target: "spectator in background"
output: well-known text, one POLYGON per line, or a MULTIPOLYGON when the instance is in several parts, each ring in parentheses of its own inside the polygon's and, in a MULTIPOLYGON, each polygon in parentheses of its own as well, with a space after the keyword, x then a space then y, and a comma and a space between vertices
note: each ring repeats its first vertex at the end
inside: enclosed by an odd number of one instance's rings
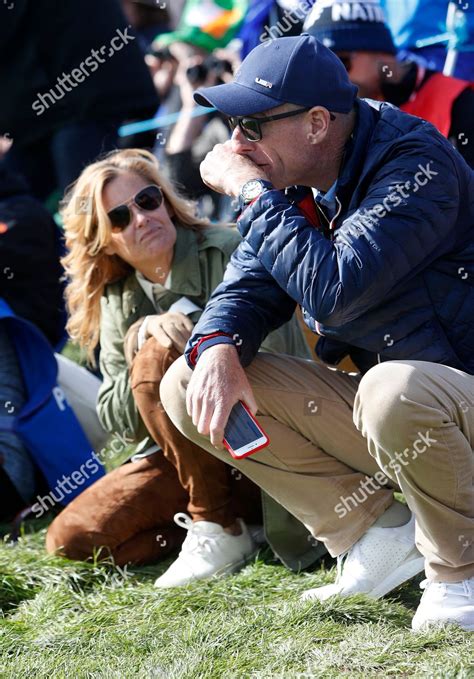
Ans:
POLYGON ((159 133, 158 138, 166 142, 164 158, 166 170, 172 181, 181 187, 184 195, 194 200, 199 200, 199 213, 211 219, 230 221, 235 218, 236 210, 228 198, 211 190, 203 183, 199 170, 199 166, 209 151, 218 143, 223 143, 229 139, 230 131, 227 122, 218 112, 198 116, 194 115, 198 107, 193 97, 196 88, 205 84, 209 86, 231 81, 233 76, 233 65, 236 55, 227 50, 221 49, 204 58, 198 55, 181 60, 174 80, 179 89, 181 104, 178 120, 166 137, 159 133))
POLYGON ((238 34, 238 38, 242 43, 241 54, 243 60, 253 48, 269 38, 273 39, 285 36, 299 35, 306 15, 313 5, 314 0, 251 0, 250 5, 243 24, 238 34))
MULTIPOLYGON (((445 0, 381 0, 382 7, 385 11, 388 24, 394 37, 396 47, 404 53, 402 58, 412 55, 430 70, 443 71, 447 55, 446 46, 446 41, 423 47, 417 47, 417 41, 432 38, 446 32, 446 22, 449 2, 445 0)), ((459 46, 459 52, 455 69, 452 75, 458 78, 473 81, 474 77, 474 56, 473 52, 474 40, 474 3, 463 0, 454 0, 453 4, 463 14, 466 25, 466 40, 464 44, 459 46)))
POLYGON ((8 133, 15 142, 2 162, 25 176, 35 196, 43 200, 57 188, 62 192, 98 154, 116 147, 118 126, 125 120, 150 117, 156 109, 158 100, 138 46, 138 41, 123 14, 117 0, 80 0, 16 0, 12 11, 3 11, 0 27, 0 90, 5 94, 0 109, 0 134, 8 133))
MULTIPOLYGON (((0 300, 5 301, 17 316, 28 321, 41 331, 53 347, 60 347, 64 338, 65 315, 60 278, 63 273, 59 260, 61 249, 58 228, 46 209, 32 196, 22 177, 0 167, 0 300)), ((0 492, 2 498, 0 520, 10 518, 31 501, 35 493, 45 489, 44 481, 24 440, 14 430, 6 431, 0 422, 0 492)), ((95 413, 95 400, 99 382, 89 374, 84 376, 80 368, 63 357, 57 356, 60 374, 58 382, 64 390, 92 445, 98 449, 106 440, 95 413)), ((22 370, 18 355, 18 344, 7 319, 0 319, 0 420, 7 415, 18 415, 31 396, 27 390, 28 378, 22 370)), ((38 348, 36 344, 31 346, 31 361, 36 361, 38 348)))
POLYGON ((171 33, 158 36, 147 59, 157 88, 163 100, 157 115, 159 117, 174 113, 179 114, 175 125, 160 127, 157 131, 154 153, 163 165, 170 179, 180 187, 185 196, 199 201, 199 213, 214 220, 230 220, 236 215, 230 201, 217 194, 204 185, 199 173, 199 165, 215 144, 226 141, 229 137, 229 129, 219 113, 194 117, 196 107, 192 94, 197 86, 220 84, 232 78, 234 67, 240 62, 234 50, 225 49, 231 39, 236 36, 247 9, 247 0, 207 0, 199 3, 194 0, 188 0, 177 29, 171 33))
POLYGON ((469 82, 445 76, 425 68, 415 61, 401 61, 397 59, 395 46, 389 29, 384 20, 384 14, 378 0, 358 3, 358 16, 342 11, 339 0, 317 0, 305 23, 305 31, 319 40, 337 54, 345 66, 350 78, 359 88, 358 96, 392 103, 408 113, 423 118, 436 126, 453 144, 469 164, 474 168, 474 90, 469 82))
POLYGON ((159 3, 155 0, 122 0, 122 7, 126 17, 137 33, 143 52, 147 52, 153 42, 159 34, 171 31, 169 11, 165 2, 159 3))

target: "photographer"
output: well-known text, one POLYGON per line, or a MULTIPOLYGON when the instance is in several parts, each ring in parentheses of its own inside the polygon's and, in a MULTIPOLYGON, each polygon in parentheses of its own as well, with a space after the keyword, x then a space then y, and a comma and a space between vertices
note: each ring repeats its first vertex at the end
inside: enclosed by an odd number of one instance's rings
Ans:
POLYGON ((230 200, 209 189, 202 181, 199 170, 199 166, 209 151, 218 143, 223 143, 229 139, 229 129, 222 116, 218 112, 207 115, 195 116, 196 105, 193 95, 197 88, 204 85, 209 86, 221 84, 232 79, 232 64, 226 51, 222 50, 204 57, 195 55, 181 61, 176 74, 175 82, 178 87, 182 105, 177 123, 173 128, 167 140, 165 160, 168 172, 172 180, 183 187, 187 196, 196 200, 201 200, 201 211, 207 216, 230 220, 233 216, 230 207, 230 200))

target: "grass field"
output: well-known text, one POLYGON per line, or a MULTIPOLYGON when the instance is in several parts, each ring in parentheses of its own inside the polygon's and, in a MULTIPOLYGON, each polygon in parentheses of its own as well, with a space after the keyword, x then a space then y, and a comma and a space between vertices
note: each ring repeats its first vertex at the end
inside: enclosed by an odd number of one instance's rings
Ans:
POLYGON ((306 588, 331 581, 335 573, 332 562, 310 574, 293 574, 274 561, 268 549, 238 575, 177 590, 159 591, 153 588, 154 579, 166 568, 169 561, 152 567, 123 571, 112 566, 71 562, 46 555, 43 547, 46 524, 44 520, 28 523, 18 543, 10 545, 5 538, 0 545, 0 651, 0 677, 30 678, 135 677, 197 679, 339 677, 474 677, 474 636, 450 627, 416 636, 410 632, 410 620, 420 595, 416 583, 407 584, 391 596, 376 602, 360 597, 323 604, 299 603, 299 594, 306 588))

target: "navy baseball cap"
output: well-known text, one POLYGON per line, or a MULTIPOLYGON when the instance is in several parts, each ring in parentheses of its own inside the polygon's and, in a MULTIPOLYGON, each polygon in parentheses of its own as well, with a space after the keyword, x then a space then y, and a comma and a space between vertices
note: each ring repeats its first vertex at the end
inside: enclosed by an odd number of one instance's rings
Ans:
POLYGON ((323 106, 332 112, 347 113, 352 109, 358 88, 350 82, 346 69, 337 56, 314 37, 306 34, 300 36, 269 39, 254 48, 244 60, 237 72, 233 82, 212 87, 198 89, 193 96, 198 104, 208 107, 212 106, 228 116, 243 116, 261 112, 290 102, 304 107, 323 106))

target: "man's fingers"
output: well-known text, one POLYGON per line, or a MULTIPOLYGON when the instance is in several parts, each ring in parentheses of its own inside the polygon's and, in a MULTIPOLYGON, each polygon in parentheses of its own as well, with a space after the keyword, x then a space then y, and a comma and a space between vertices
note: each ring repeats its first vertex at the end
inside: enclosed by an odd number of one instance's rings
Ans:
POLYGON ((210 424, 212 417, 213 413, 212 406, 209 402, 204 402, 201 409, 197 426, 197 431, 202 435, 208 436, 210 431, 210 424))
POLYGON ((250 385, 246 391, 242 399, 245 403, 254 416, 257 414, 258 408, 257 403, 250 385))
POLYGON ((193 424, 196 428, 198 424, 200 419, 202 405, 202 400, 200 396, 194 395, 192 402, 192 406, 191 415, 193 424))
POLYGON ((193 398, 194 396, 192 386, 192 377, 191 380, 189 384, 188 385, 186 392, 186 409, 188 416, 192 418, 193 406, 193 398))
POLYGON ((221 406, 216 406, 210 422, 210 427, 209 427, 211 443, 218 449, 223 449, 224 430, 228 420, 231 408, 225 408, 221 406))

